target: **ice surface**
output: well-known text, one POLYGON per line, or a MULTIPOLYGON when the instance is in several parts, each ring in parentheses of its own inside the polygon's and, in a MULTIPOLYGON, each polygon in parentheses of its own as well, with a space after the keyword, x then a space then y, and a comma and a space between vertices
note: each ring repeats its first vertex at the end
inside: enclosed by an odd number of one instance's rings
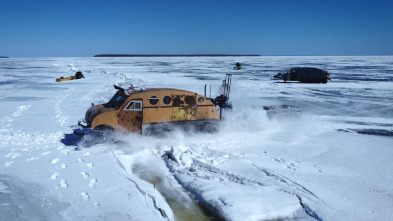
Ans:
POLYGON ((206 220, 212 215, 228 220, 391 220, 393 212, 393 147, 393 57, 389 56, 369 57, 243 57, 77 58, 18 58, 0 59, 0 220, 188 220, 192 216, 206 220), (166 87, 184 89, 203 94, 204 84, 208 85, 207 94, 215 98, 226 73, 234 74, 230 98, 235 106, 232 112, 226 112, 219 131, 213 134, 189 133, 175 130, 164 137, 116 134, 112 139, 99 139, 87 136, 82 139, 72 132, 91 104, 105 103, 116 92, 112 85, 147 87, 166 87), (325 84, 285 84, 270 80, 274 74, 296 66, 310 66, 328 70, 333 80, 325 84), (268 119, 262 106, 281 104, 301 107, 304 113, 300 119, 268 119), (58 83, 55 78, 73 75, 79 70, 83 72, 85 79, 58 83), (191 209, 188 216, 180 213, 195 205, 196 201, 212 212, 204 215, 191 209), (236 62, 242 63, 243 70, 232 70, 236 62))

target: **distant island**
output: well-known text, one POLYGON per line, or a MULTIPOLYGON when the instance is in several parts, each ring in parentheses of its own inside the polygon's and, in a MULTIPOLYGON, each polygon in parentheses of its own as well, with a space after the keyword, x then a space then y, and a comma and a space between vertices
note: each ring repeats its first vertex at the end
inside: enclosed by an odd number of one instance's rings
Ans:
POLYGON ((7 56, 0 56, 0 58, 10 58, 7 56))
POLYGON ((250 56, 260 56, 262 55, 244 54, 101 54, 97 55, 94 55, 94 57, 231 57, 250 56))

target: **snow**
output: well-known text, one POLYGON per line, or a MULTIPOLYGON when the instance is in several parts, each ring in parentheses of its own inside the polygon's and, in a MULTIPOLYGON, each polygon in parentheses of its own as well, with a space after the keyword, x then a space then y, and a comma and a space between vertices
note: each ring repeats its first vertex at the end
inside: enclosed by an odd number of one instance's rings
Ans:
POLYGON ((125 58, 16 58, 0 59, 0 220, 212 220, 211 216, 227 220, 391 220, 393 209, 393 147, 393 56, 376 56, 372 57, 193 57, 125 58), (231 98, 235 109, 226 113, 217 133, 192 133, 176 130, 162 136, 149 136, 116 134, 106 139, 88 135, 81 139, 73 132, 91 104, 105 103, 115 93, 114 84, 126 87, 132 84, 139 87, 166 87, 184 89, 203 94, 204 84, 208 85, 207 94, 215 98, 226 73, 233 74, 231 98), (332 81, 325 84, 283 84, 269 79, 275 74, 295 66, 311 66, 324 69, 331 73, 332 81), (301 119, 268 119, 262 105, 287 104, 303 108, 301 119), (72 75, 81 70, 86 78, 67 82, 55 82, 55 78, 72 75), (232 70, 236 62, 242 63, 243 70, 232 70))

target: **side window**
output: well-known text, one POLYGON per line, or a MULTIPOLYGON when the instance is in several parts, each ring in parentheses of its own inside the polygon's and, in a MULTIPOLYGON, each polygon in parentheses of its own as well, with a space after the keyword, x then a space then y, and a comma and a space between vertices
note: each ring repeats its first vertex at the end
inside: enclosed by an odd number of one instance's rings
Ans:
POLYGON ((165 96, 163 99, 164 104, 169 104, 171 102, 171 98, 169 96, 165 96))
POLYGON ((120 108, 123 103, 125 102, 126 98, 122 96, 118 96, 115 100, 114 103, 116 108, 120 108))
POLYGON ((149 98, 149 101, 151 105, 154 105, 158 103, 159 100, 160 99, 155 96, 153 96, 149 98))
POLYGON ((110 101, 102 105, 107 108, 120 108, 126 100, 127 98, 128 97, 123 94, 119 92, 117 92, 111 99, 110 101))
POLYGON ((133 111, 142 111, 142 101, 130 101, 124 109, 124 110, 133 111))

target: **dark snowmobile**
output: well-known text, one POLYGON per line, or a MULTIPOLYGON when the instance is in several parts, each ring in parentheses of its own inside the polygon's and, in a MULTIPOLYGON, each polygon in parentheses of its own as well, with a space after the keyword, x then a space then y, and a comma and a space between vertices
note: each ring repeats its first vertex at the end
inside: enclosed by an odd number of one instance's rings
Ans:
POLYGON ((328 80, 332 80, 330 78, 330 74, 326 71, 317 68, 309 67, 296 67, 289 69, 287 72, 283 73, 277 73, 279 74, 273 76, 272 80, 284 80, 284 82, 291 81, 296 81, 304 83, 327 83, 328 80))

